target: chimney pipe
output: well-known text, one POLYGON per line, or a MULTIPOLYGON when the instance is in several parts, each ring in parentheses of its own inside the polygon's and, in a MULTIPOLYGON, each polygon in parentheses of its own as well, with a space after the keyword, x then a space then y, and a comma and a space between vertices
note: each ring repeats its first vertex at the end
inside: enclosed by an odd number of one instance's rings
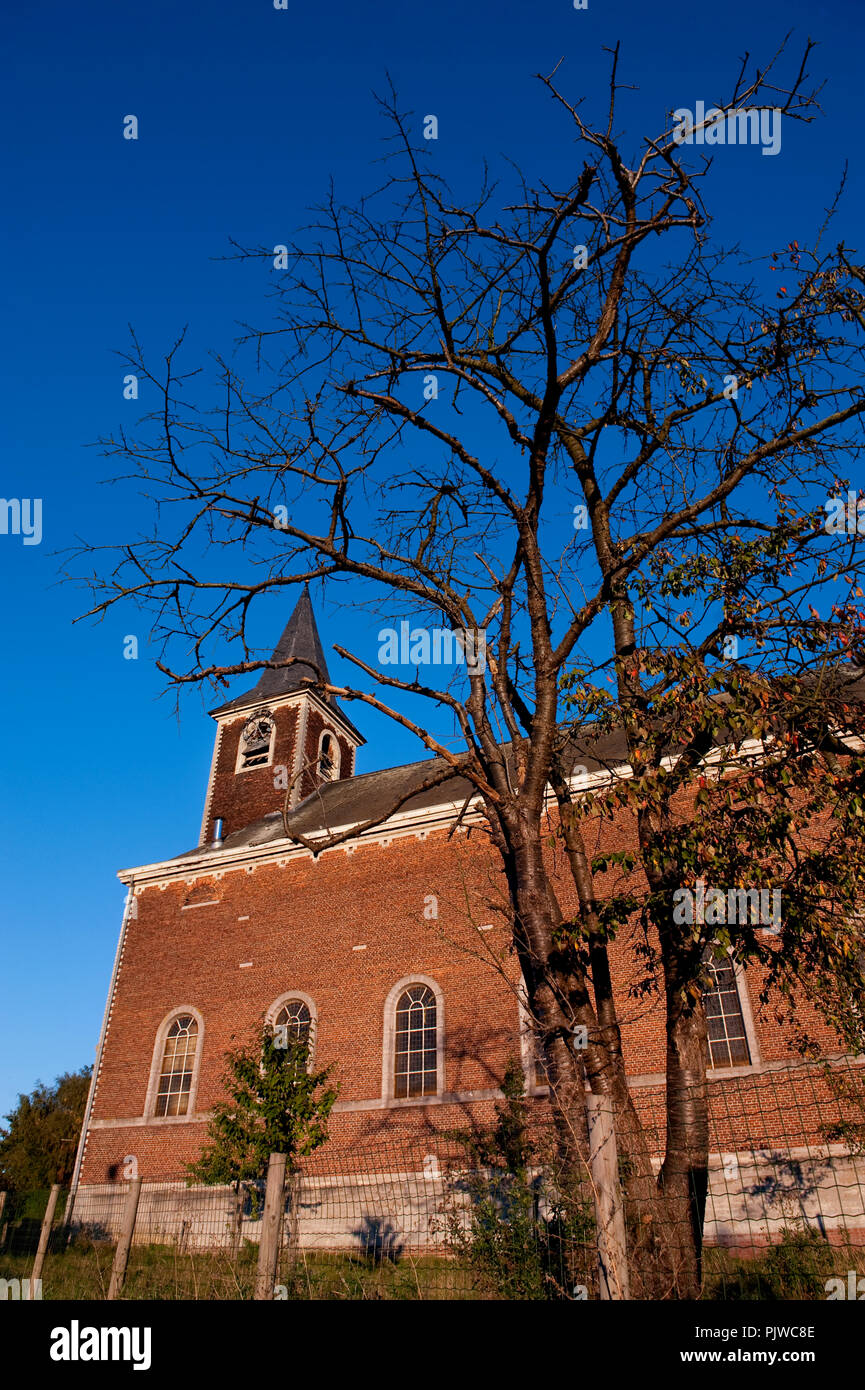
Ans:
POLYGON ((212 848, 221 848, 223 841, 223 818, 216 818, 214 825, 214 830, 212 844, 212 848))

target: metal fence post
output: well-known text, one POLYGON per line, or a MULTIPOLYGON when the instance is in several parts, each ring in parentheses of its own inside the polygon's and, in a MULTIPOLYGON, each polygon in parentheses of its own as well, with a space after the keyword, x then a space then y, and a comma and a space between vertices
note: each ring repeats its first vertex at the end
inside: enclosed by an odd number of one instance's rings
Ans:
POLYGON ((272 1153, 269 1160, 254 1300, 273 1300, 278 1264, 281 1226, 285 1199, 286 1154, 272 1153))
POLYGON ((121 1231, 115 1253, 110 1282, 106 1300, 113 1301, 119 1297, 124 1287, 129 1253, 134 1231, 141 1190, 142 1180, 139 1176, 131 1180, 124 1208, 121 1231))
POLYGON ((599 1291, 601 1300, 628 1300, 629 1288, 624 1210, 619 1180, 612 1100, 609 1096, 588 1094, 586 1098, 588 1123, 590 1167, 594 1194, 598 1249, 599 1291))

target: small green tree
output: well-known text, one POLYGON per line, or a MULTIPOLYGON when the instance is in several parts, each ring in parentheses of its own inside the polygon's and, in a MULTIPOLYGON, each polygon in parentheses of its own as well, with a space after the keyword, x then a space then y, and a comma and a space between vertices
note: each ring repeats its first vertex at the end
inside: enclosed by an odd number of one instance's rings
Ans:
POLYGON ((270 1153, 285 1153, 288 1178, 295 1172, 298 1160, 323 1144, 328 1138, 327 1122, 338 1093, 338 1086, 329 1084, 333 1068, 311 1069, 308 1041, 278 1033, 268 1025, 259 1041, 228 1051, 224 1084, 228 1097, 215 1105, 208 1129, 209 1142, 196 1161, 188 1165, 189 1179, 209 1185, 232 1184, 237 1195, 236 1238, 239 1243, 246 1183, 260 1180, 266 1173, 270 1153))
POLYGON ((329 1083, 333 1067, 315 1070, 309 1068, 309 1044, 289 1035, 284 1045, 269 1026, 259 1042, 227 1052, 225 1082, 228 1098, 215 1104, 208 1130, 210 1143, 188 1168, 192 1178, 207 1185, 259 1179, 265 1174, 270 1153, 286 1153, 288 1172, 293 1171, 299 1158, 309 1154, 328 1139, 327 1121, 339 1090, 329 1083))

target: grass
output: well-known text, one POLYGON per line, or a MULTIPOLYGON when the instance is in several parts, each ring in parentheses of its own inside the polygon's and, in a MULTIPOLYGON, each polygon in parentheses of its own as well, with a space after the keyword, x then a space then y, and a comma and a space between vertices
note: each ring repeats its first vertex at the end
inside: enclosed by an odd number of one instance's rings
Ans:
MULTIPOLYGON (((438 1254, 402 1255, 397 1259, 370 1259, 361 1253, 301 1250, 293 1260, 284 1253, 279 1278, 288 1300, 407 1300, 488 1299, 498 1297, 487 1281, 483 1285, 463 1263, 438 1254)), ((782 1233, 781 1241, 748 1259, 719 1247, 705 1248, 703 1301, 825 1301, 827 1279, 838 1276, 846 1283, 848 1269, 865 1276, 865 1246, 831 1245, 814 1232, 792 1227, 782 1233)), ((123 1298, 149 1301, 249 1300, 253 1297, 258 1247, 247 1241, 235 1258, 223 1252, 178 1252, 175 1247, 160 1245, 132 1247, 123 1298)), ((103 1301, 108 1287, 114 1251, 109 1243, 77 1242, 62 1251, 48 1253, 43 1271, 43 1300, 103 1301)), ((0 1278, 28 1278, 32 1267, 33 1255, 0 1255, 0 1278)))
POLYGON ((846 1280, 848 1270, 854 1269, 859 1277, 865 1273, 865 1248, 861 1245, 831 1245, 816 1232, 791 1226, 782 1232, 781 1239, 758 1255, 745 1259, 719 1247, 707 1248, 705 1254, 703 1300, 744 1301, 788 1301, 793 1300, 822 1301, 827 1298, 826 1281, 834 1276, 846 1280))
MULTIPOLYGON (((368 1259, 358 1253, 301 1251, 293 1262, 284 1256, 278 1280, 289 1300, 398 1300, 475 1298, 483 1296, 472 1287, 472 1275, 449 1258, 433 1255, 403 1256, 397 1261, 368 1259)), ((247 1300, 253 1297, 258 1247, 250 1245, 234 1258, 217 1252, 179 1253, 172 1246, 132 1246, 123 1298, 133 1300, 247 1300)), ((103 1301, 110 1281, 114 1249, 108 1244, 75 1245, 60 1253, 48 1253, 42 1275, 43 1300, 103 1301)), ((33 1262, 32 1256, 0 1256, 0 1278, 28 1278, 33 1262)))

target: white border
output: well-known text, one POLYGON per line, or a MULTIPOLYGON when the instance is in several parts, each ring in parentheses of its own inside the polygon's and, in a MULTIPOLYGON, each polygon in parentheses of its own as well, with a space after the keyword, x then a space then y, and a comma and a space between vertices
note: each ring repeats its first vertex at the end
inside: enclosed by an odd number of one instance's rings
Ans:
POLYGON ((217 726, 215 737, 200 833, 199 845, 205 845, 215 784, 216 772, 220 756, 224 728, 227 726, 220 722, 217 726))
POLYGON ((311 702, 307 697, 301 703, 298 710, 296 738, 290 786, 290 794, 289 803, 290 807, 296 806, 301 798, 301 792, 303 780, 302 769, 304 761, 308 727, 308 719, 311 702))

